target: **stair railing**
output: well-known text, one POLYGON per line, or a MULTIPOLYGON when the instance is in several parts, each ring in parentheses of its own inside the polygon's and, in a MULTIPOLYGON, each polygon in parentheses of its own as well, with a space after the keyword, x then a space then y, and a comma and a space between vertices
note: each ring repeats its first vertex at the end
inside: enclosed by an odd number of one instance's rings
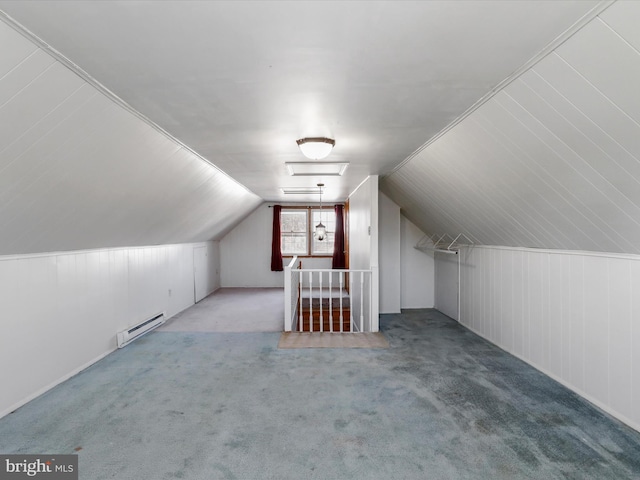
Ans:
POLYGON ((374 313, 372 275, 372 270, 342 269, 303 269, 300 264, 296 267, 297 256, 285 268, 285 312, 284 331, 327 332, 373 332, 378 331, 377 315, 374 313))
POLYGON ((294 268, 298 260, 298 256, 294 256, 289 264, 284 267, 284 304, 285 310, 284 327, 284 331, 292 331, 293 325, 293 319, 297 318, 297 314, 300 303, 300 289, 299 276, 297 272, 301 267, 301 261, 297 269, 294 268))

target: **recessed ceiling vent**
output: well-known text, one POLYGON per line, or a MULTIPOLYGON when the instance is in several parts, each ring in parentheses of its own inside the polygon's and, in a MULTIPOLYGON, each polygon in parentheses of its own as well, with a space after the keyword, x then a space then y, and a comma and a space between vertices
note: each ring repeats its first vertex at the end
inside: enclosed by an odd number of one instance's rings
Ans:
POLYGON ((349 164, 348 162, 287 162, 285 164, 290 175, 295 176, 342 176, 349 164))
MULTIPOLYGON (((318 187, 281 187, 282 192, 285 194, 318 194, 318 187)), ((323 189, 326 190, 326 188, 323 189)))

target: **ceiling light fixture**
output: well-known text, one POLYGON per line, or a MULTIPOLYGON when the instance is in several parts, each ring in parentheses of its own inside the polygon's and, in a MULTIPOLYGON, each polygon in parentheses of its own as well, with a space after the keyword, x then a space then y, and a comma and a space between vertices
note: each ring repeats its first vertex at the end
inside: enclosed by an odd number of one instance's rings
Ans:
POLYGON ((314 234, 315 238, 319 241, 323 241, 326 236, 326 227, 322 223, 322 189, 325 185, 322 183, 318 183, 317 185, 319 189, 320 201, 320 221, 318 225, 316 225, 314 234))
POLYGON ((335 145, 335 140, 324 137, 307 137, 297 140, 296 142, 304 156, 312 160, 319 160, 325 158, 331 153, 332 149, 335 145))

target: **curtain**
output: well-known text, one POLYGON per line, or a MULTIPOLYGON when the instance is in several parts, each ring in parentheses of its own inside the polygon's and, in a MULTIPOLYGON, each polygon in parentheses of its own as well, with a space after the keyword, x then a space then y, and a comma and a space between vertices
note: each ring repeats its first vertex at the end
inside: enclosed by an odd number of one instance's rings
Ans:
POLYGON ((283 262, 281 246, 281 225, 280 223, 281 205, 273 205, 273 218, 272 241, 271 270, 272 271, 283 271, 283 262))
POLYGON ((344 234, 344 205, 335 205, 334 209, 336 217, 336 223, 334 241, 334 247, 332 263, 332 269, 345 269, 344 234))

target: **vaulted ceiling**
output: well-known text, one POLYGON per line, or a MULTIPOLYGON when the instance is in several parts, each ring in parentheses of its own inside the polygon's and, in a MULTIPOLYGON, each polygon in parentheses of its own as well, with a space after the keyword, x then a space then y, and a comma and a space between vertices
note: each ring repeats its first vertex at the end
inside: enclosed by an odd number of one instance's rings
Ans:
POLYGON ((435 139, 383 180, 383 189, 405 209, 405 214, 428 232, 455 234, 463 233, 479 244, 484 244, 627 253, 640 253, 640 52, 640 2, 616 2, 452 128, 435 139))
POLYGON ((633 26, 640 18, 637 3, 584 1, 345 1, 341 2, 215 1, 0 1, 5 24, 0 24, 0 184, 0 221, 6 234, 0 239, 0 254, 202 240, 220 237, 262 201, 310 201, 316 197, 284 196, 280 187, 304 187, 326 182, 326 200, 344 200, 368 174, 381 175, 381 187, 425 233, 464 233, 478 243, 639 253, 638 142, 638 36, 633 26), (304 161, 294 140, 319 134, 336 138, 336 146, 328 161, 350 162, 343 177, 291 177, 284 162, 304 161))

